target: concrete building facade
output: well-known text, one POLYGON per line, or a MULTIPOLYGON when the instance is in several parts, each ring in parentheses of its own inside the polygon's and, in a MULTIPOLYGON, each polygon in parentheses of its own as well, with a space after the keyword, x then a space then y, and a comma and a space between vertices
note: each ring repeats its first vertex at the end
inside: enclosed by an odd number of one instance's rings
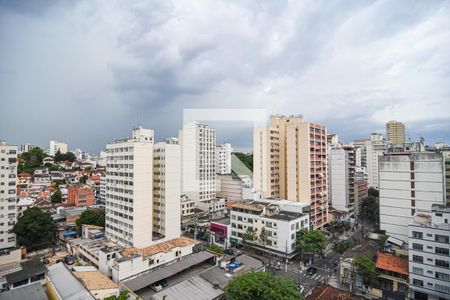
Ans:
POLYGON ((49 155, 54 156, 58 151, 62 154, 66 154, 68 150, 67 144, 65 143, 60 142, 52 140, 50 141, 49 150, 49 155))
POLYGON ((181 218, 181 204, 180 200, 181 194, 181 154, 180 145, 176 144, 159 143, 154 145, 153 168, 153 188, 154 192, 153 199, 153 231, 165 240, 177 238, 182 234, 180 228, 181 218))
POLYGON ((215 158, 216 162, 216 173, 219 174, 231 174, 231 157, 232 149, 231 144, 227 143, 225 143, 216 146, 215 158))
POLYGON ((304 121, 302 116, 291 116, 275 115, 270 117, 268 128, 254 128, 253 143, 254 186, 256 191, 261 192, 263 198, 276 198, 307 203, 311 202, 311 219, 312 227, 320 229, 328 222, 327 157, 327 130, 325 126, 304 121))
POLYGON ((379 169, 378 171, 379 163, 379 157, 386 153, 386 144, 383 140, 381 135, 377 133, 372 133, 370 142, 367 142, 366 147, 366 166, 367 174, 368 186, 378 189, 379 187, 379 169))
POLYGON ((424 299, 431 300, 450 299, 450 240, 450 206, 446 205, 433 205, 430 213, 418 213, 408 226, 409 240, 409 299, 424 299))
POLYGON ((379 168, 380 184, 380 229, 385 230, 387 235, 400 239, 407 243, 408 241, 408 225, 416 212, 430 212, 433 204, 443 204, 445 195, 444 192, 444 162, 441 153, 423 152, 418 153, 400 153, 385 155, 380 158, 379 168))
POLYGON ((215 173, 216 163, 215 159, 216 143, 216 133, 214 129, 210 128, 206 125, 195 122, 190 122, 185 124, 179 133, 179 141, 181 146, 182 176, 182 193, 192 199, 197 203, 203 201, 208 201, 215 198, 215 173))
POLYGON ((153 130, 140 128, 133 129, 133 138, 118 140, 112 144, 107 144, 106 189, 106 236, 113 241, 124 246, 147 247, 152 243, 153 216, 153 157, 154 135, 153 130))
POLYGON ((18 146, 8 145, 2 140, 0 140, 0 250, 16 247, 16 238, 12 230, 16 222, 17 181, 18 151, 18 146))
POLYGON ((340 211, 344 211, 348 213, 350 217, 353 217, 355 212, 355 187, 354 185, 355 181, 354 177, 355 173, 355 150, 353 146, 339 146, 335 147, 331 147, 329 151, 329 200, 333 208, 340 211))

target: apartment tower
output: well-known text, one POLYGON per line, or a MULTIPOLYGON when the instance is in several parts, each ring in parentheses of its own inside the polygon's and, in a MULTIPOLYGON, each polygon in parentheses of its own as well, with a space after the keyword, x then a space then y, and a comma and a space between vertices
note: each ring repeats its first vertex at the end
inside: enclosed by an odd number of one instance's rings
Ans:
POLYGON ((225 143, 216 146, 216 151, 215 155, 216 163, 216 173, 221 175, 226 174, 231 174, 231 157, 232 149, 231 144, 227 143, 225 143))
POLYGON ((401 144, 405 143, 405 126, 403 123, 393 120, 392 120, 386 123, 386 135, 387 141, 393 144, 401 144))
POLYGON ((338 146, 336 147, 331 147, 329 151, 329 200, 333 208, 340 211, 348 212, 349 216, 353 217, 355 213, 355 164, 356 166, 355 157, 355 148, 352 146, 338 146))
POLYGON ((0 140, 0 200, 1 204, 0 209, 0 250, 16 247, 16 238, 12 230, 16 222, 16 205, 17 197, 16 193, 17 189, 17 170, 18 160, 17 156, 18 148, 17 146, 8 145, 2 140, 0 140))
POLYGON ((180 199, 181 193, 181 151, 180 144, 158 143, 154 145, 153 164, 153 228, 154 236, 161 239, 168 240, 180 237, 181 233, 180 225, 181 223, 181 203, 180 199))
POLYGON ((198 122, 190 122, 185 124, 179 132, 179 142, 181 146, 182 176, 181 175, 182 185, 182 194, 197 202, 207 202, 215 198, 215 168, 216 134, 215 130, 205 125, 198 122))
POLYGON ((400 152, 383 155, 380 159, 379 166, 380 190, 380 229, 386 231, 386 235, 395 237, 408 243, 408 224, 412 221, 415 214, 421 212, 431 212, 432 204, 444 204, 445 195, 444 186, 444 161, 441 153, 425 152, 400 152))
POLYGON ((325 126, 308 122, 298 115, 292 116, 275 115, 270 117, 268 128, 255 128, 253 137, 254 169, 254 185, 256 190, 261 192, 262 197, 284 199, 300 202, 311 202, 311 223, 314 228, 322 228, 327 222, 328 208, 327 185, 327 131, 325 126))
POLYGON ((131 138, 116 140, 115 143, 107 145, 106 150, 107 154, 106 159, 107 163, 106 168, 106 192, 105 196, 106 204, 106 237, 124 246, 134 246, 138 248, 148 247, 152 242, 153 216, 153 160, 154 134, 153 130, 138 127, 133 129, 131 138))

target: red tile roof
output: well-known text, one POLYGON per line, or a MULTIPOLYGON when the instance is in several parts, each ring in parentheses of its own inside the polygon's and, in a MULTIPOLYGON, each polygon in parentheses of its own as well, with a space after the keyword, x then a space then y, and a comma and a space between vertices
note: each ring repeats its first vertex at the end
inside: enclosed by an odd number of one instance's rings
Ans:
POLYGON ((318 286, 313 290, 312 294, 307 297, 306 296, 306 300, 361 300, 365 298, 363 298, 359 296, 354 295, 349 292, 341 290, 338 289, 333 287, 321 284, 318 286))
POLYGON ((408 268, 408 260, 405 258, 401 258, 397 256, 392 255, 385 253, 380 252, 378 255, 376 264, 376 268, 390 271, 405 275, 409 275, 408 268))

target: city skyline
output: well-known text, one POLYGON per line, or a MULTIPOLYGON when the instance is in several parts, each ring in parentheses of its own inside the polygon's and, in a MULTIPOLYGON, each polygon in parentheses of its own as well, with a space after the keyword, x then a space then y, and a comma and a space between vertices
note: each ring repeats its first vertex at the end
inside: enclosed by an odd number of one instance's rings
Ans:
MULTIPOLYGON (((84 1, 64 3, 54 1, 17 3, 2 1, 0 5, 0 42, 4 45, 0 50, 0 101, 9 110, 0 117, 0 137, 12 144, 32 143, 45 148, 52 139, 67 143, 70 149, 79 148, 96 154, 117 136, 126 136, 130 127, 139 123, 155 130, 156 141, 175 135, 182 125, 183 108, 264 108, 270 113, 301 114, 307 119, 324 125, 347 142, 360 138, 368 138, 371 132, 385 133, 385 123, 393 118, 406 124, 407 136, 416 139, 422 135, 430 143, 441 141, 449 143, 450 107, 448 81, 450 74, 445 67, 449 65, 450 7, 449 2, 355 1, 344 4, 311 2, 285 4, 277 1, 261 3, 196 3, 143 2, 132 5, 84 1)), ((217 142, 229 142, 237 149, 251 149, 252 128, 222 128, 211 124, 217 131, 217 142)))

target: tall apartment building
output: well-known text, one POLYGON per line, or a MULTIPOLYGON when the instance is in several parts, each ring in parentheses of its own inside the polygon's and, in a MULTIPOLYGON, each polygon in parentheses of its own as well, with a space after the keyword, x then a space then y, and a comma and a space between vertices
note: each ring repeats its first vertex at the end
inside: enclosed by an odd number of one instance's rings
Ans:
POLYGON ((358 140, 354 140, 353 144, 356 150, 356 156, 355 158, 356 162, 356 166, 359 167, 366 168, 367 164, 367 151, 366 147, 367 145, 370 141, 370 139, 356 139, 358 140))
POLYGON ((380 181, 380 229, 385 230, 387 235, 396 237, 408 243, 408 225, 416 212, 430 212, 433 204, 444 204, 444 162, 441 153, 424 152, 414 153, 405 152, 388 154, 380 157, 380 167, 379 171, 380 181))
POLYGON ((442 152, 445 162, 445 178, 446 202, 449 203, 450 203, 450 151, 444 151, 446 152, 442 152))
POLYGON ((368 186, 378 189, 379 187, 379 157, 383 155, 386 151, 386 144, 381 135, 377 133, 372 133, 370 142, 366 142, 366 166, 367 174, 368 186))
POLYGON ((348 212, 349 216, 353 217, 355 213, 355 185, 354 187, 355 179, 355 148, 352 146, 338 146, 336 147, 331 147, 329 151, 329 200, 333 208, 340 211, 348 212))
POLYGON ((56 141, 51 140, 53 141, 50 141, 49 151, 49 155, 54 156, 58 151, 62 154, 63 154, 67 153, 68 149, 67 145, 68 144, 56 141))
POLYGON ((105 230, 107 238, 123 246, 134 246, 138 248, 142 248, 148 246, 152 243, 153 215, 153 157, 154 135, 153 130, 140 128, 133 129, 132 138, 117 140, 112 144, 108 144, 106 148, 107 155, 106 176, 106 223, 105 230))
POLYGON ((182 176, 182 194, 187 196, 192 199, 197 203, 203 201, 209 201, 215 198, 215 168, 216 134, 215 130, 197 122, 190 122, 185 124, 179 132, 179 141, 181 146, 182 176))
POLYGON ((0 140, 0 250, 3 249, 12 248, 16 246, 16 238, 14 233, 11 232, 16 222, 17 180, 17 169, 18 161, 17 154, 18 150, 17 146, 8 145, 2 140, 0 140))
POLYGON ((403 123, 393 120, 392 120, 386 123, 386 135, 387 141, 393 144, 401 144, 405 143, 406 139, 405 138, 405 126, 403 123))
POLYGON ((216 173, 219 174, 231 174, 231 157, 232 149, 231 144, 227 143, 225 143, 216 146, 215 160, 216 160, 216 173))
POLYGON ((153 188, 154 192, 153 197, 153 232, 157 234, 159 238, 162 238, 166 240, 178 238, 181 234, 180 226, 181 222, 181 204, 180 200, 181 192, 181 152, 180 145, 176 144, 160 143, 154 145, 153 164, 153 188))
POLYGON ((409 233, 409 299, 422 299, 431 300, 450 299, 450 206, 446 205, 433 205, 431 209, 431 213, 418 213, 408 227, 409 233))
POLYGON ((327 130, 325 126, 308 122, 300 116, 291 116, 275 115, 270 117, 268 128, 255 128, 253 136, 254 186, 257 191, 261 192, 263 198, 275 198, 301 202, 311 202, 311 222, 314 228, 322 228, 328 221, 327 169, 327 130))

